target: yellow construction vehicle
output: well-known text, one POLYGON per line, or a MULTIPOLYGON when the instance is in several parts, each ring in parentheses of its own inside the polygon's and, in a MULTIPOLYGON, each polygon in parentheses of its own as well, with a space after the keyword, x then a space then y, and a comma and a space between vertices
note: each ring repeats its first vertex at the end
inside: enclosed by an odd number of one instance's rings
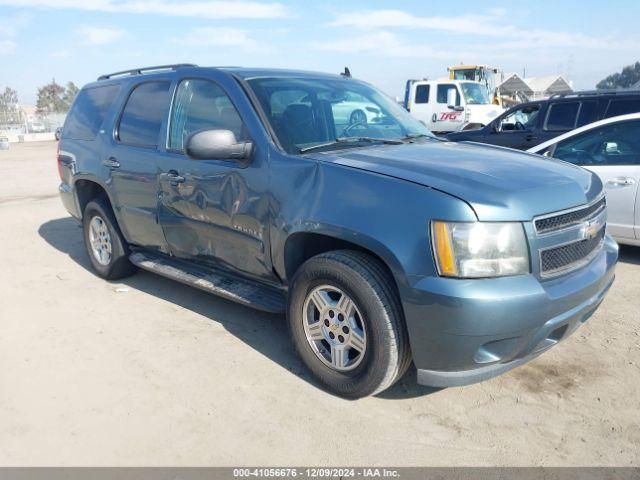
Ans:
POLYGON ((451 66, 447 68, 449 75, 449 79, 454 80, 467 80, 479 82, 485 85, 490 96, 494 104, 502 105, 501 99, 497 91, 497 74, 499 73, 499 69, 485 65, 462 65, 451 66))

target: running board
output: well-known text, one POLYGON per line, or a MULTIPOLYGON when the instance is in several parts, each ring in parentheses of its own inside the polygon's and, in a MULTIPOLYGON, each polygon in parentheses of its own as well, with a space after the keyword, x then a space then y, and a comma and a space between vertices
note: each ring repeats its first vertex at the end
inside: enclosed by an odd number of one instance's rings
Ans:
POLYGON ((274 313, 285 313, 286 303, 284 290, 269 286, 220 270, 215 270, 150 252, 138 252, 131 253, 129 258, 131 262, 140 268, 200 289, 253 308, 274 313))

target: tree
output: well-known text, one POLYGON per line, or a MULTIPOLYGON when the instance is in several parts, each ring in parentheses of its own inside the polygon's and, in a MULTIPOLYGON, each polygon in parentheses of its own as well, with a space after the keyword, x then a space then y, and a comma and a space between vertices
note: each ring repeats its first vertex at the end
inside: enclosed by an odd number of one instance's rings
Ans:
POLYGON ((62 99, 65 106, 65 110, 68 110, 79 91, 79 89, 74 83, 69 81, 66 86, 65 92, 62 99))
POLYGON ((636 62, 635 64, 624 67, 621 73, 615 73, 600 81, 595 87, 600 90, 628 88, 633 86, 640 81, 640 62, 636 62))
POLYGON ((9 124, 21 123, 21 117, 18 102, 18 96, 17 91, 7 86, 4 90, 4 92, 0 94, 0 123, 9 124))
POLYGON ((58 113, 63 113, 67 111, 63 97, 66 90, 53 79, 52 82, 42 87, 38 88, 37 108, 39 113, 43 114, 58 113))

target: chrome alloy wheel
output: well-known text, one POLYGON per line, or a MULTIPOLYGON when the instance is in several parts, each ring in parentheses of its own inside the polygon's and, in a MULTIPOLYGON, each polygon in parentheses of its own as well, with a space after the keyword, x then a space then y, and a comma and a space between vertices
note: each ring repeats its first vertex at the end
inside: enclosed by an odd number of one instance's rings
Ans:
POLYGON ((112 256, 112 244, 111 239, 107 225, 101 217, 96 215, 91 220, 89 226, 89 239, 92 253, 94 257, 101 265, 106 266, 110 263, 112 256))
POLYGON ((346 293, 335 287, 327 285, 323 285, 313 289, 306 297, 303 307, 303 322, 304 330, 307 340, 315 354, 324 364, 337 371, 348 371, 357 367, 363 359, 366 349, 366 331, 363 317, 355 303, 346 293))

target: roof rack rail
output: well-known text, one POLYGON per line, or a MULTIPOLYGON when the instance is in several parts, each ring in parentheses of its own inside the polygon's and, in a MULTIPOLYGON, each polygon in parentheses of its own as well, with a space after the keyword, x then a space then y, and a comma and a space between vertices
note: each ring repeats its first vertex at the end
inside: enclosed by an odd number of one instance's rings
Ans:
POLYGON ((102 80, 106 80, 115 77, 130 75, 140 75, 146 73, 148 73, 165 70, 170 70, 174 71, 180 68, 193 67, 197 67, 196 64, 183 63, 179 64, 175 64, 165 65, 146 67, 128 70, 121 71, 108 74, 102 75, 98 77, 98 81, 102 80))
POLYGON ((604 95, 613 95, 636 94, 640 94, 640 89, 616 89, 614 90, 592 90, 572 92, 562 93, 556 93, 549 97, 549 99, 553 99, 558 98, 587 96, 604 95))

